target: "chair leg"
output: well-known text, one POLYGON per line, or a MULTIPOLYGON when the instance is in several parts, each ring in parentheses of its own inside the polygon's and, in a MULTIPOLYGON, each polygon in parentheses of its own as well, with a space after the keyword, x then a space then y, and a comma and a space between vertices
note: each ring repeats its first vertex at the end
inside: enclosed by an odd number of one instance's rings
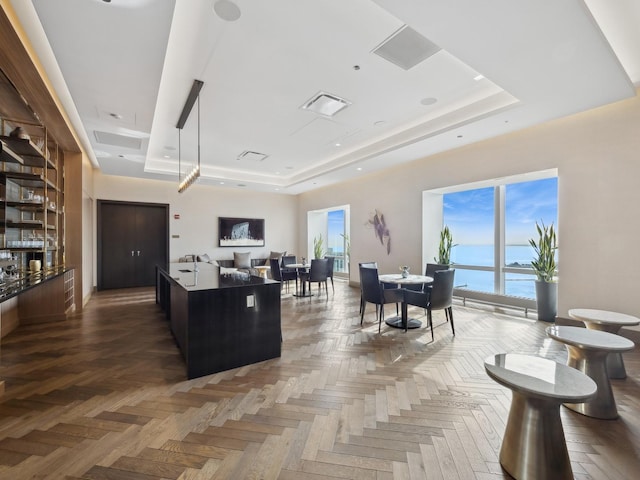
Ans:
POLYGON ((331 277, 330 280, 331 280, 332 288, 333 293, 335 293, 334 282, 333 277, 331 277))
POLYGON ((432 341, 434 340, 434 336, 432 318, 432 313, 431 309, 427 309, 427 311, 428 323, 431 330, 432 341))
POLYGON ((382 305, 380 305, 379 322, 379 333, 381 333, 381 324, 384 317, 384 306, 382 305))
POLYGON ((360 311, 361 317, 361 327, 362 325, 366 307, 366 303, 362 303, 361 301, 361 313, 360 311))
POLYGON ((445 310, 449 313, 448 314, 450 321, 453 335, 455 336, 454 323, 453 316, 452 307, 449 307, 445 310))

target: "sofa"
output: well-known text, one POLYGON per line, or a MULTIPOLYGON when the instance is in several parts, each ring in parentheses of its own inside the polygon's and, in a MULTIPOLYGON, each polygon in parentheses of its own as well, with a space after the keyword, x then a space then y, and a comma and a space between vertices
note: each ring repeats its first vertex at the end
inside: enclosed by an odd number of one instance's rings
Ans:
POLYGON ((235 269, 238 271, 248 273, 252 275, 259 276, 259 272, 255 268, 256 266, 269 265, 269 258, 252 258, 250 252, 234 252, 234 259, 218 259, 220 260, 211 259, 208 254, 189 254, 179 258, 179 262, 204 262, 228 269, 235 269))

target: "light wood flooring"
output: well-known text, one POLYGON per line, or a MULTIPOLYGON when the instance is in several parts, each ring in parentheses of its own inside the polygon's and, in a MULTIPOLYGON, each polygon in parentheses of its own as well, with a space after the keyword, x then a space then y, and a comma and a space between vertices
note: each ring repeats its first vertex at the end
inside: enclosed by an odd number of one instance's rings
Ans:
MULTIPOLYGON (((544 336, 545 325, 516 312, 512 315, 454 305, 455 338, 441 311, 434 314, 435 342, 425 328, 406 332, 384 326, 380 335, 371 304, 361 328, 358 290, 336 281, 336 292, 305 299, 282 297, 283 350, 281 358, 189 381, 185 380, 185 367, 150 288, 96 293, 84 311, 66 322, 21 327, 1 341, 0 375, 6 382, 6 393, 0 400, 0 479, 284 479, 509 479, 499 466, 498 455, 510 402, 510 392, 486 377, 482 359, 497 352, 525 352, 565 361, 565 349, 544 336)), ((640 479, 640 348, 624 356, 629 378, 612 382, 621 418, 613 421, 595 420, 562 408, 561 414, 576 479, 640 479)), ((420 317, 423 311, 414 307, 409 313, 420 317)), ((393 306, 387 306, 387 315, 395 314, 393 306)))

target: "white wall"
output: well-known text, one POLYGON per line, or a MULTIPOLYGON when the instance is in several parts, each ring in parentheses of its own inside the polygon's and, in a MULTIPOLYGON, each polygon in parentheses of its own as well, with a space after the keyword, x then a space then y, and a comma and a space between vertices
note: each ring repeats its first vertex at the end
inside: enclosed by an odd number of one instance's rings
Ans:
MULTIPOLYGON (((97 172, 94 178, 94 199, 99 200, 110 200, 170 204, 170 261, 176 261, 183 255, 195 253, 207 253, 212 259, 232 259, 234 251, 251 252, 252 258, 268 258, 270 251, 287 251, 297 255, 296 235, 300 227, 297 221, 297 199, 293 196, 277 194, 247 192, 234 189, 195 184, 182 194, 177 193, 177 182, 148 180, 106 175, 97 172), (218 216, 257 218, 265 218, 265 247, 218 248, 218 216), (180 219, 174 219, 175 214, 180 215, 180 219), (173 238, 176 234, 180 238, 173 238)), ((94 286, 97 282, 97 271, 94 280, 94 286)))
MULTIPOLYGON (((422 191, 553 168, 558 168, 559 202, 558 238, 559 242, 559 315, 566 316, 568 309, 580 306, 615 310, 640 316, 640 297, 637 293, 640 282, 640 221, 635 211, 640 203, 640 98, 631 99, 514 133, 432 156, 400 167, 308 193, 299 196, 299 235, 306 231, 306 211, 338 203, 351 203, 352 266, 363 261, 377 261, 381 271, 396 272, 399 265, 408 264, 413 272, 423 270, 421 209, 422 191), (374 208, 384 213, 391 235, 392 247, 389 256, 366 224, 374 208)), ((357 267, 351 277, 357 279, 357 267)))

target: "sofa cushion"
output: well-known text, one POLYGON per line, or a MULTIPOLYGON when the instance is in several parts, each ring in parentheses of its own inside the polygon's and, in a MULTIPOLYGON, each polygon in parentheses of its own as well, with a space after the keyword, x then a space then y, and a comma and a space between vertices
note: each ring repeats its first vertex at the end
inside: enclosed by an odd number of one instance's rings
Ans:
POLYGON ((265 259, 264 265, 269 266, 270 264, 270 259, 277 259, 280 264, 282 257, 282 256, 286 254, 286 250, 285 252, 276 252, 272 251, 271 250, 270 255, 267 259, 265 259))
POLYGON ((252 254, 249 252, 243 252, 245 253, 238 252, 234 252, 234 268, 244 268, 248 269, 252 267, 250 255, 252 254))
POLYGON ((206 254, 198 255, 197 257, 197 261, 202 262, 210 262, 211 260, 208 254, 204 253, 206 254))

